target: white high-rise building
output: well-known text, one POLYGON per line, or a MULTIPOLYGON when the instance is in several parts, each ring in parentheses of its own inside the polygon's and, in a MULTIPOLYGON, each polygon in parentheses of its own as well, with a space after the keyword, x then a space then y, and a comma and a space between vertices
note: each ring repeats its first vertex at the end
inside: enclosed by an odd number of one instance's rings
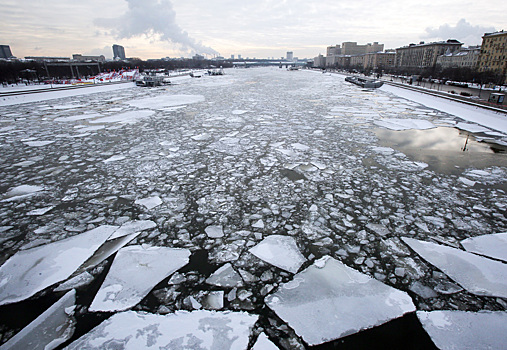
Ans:
POLYGON ((286 55, 287 62, 288 61, 293 61, 293 53, 292 51, 288 51, 286 55))

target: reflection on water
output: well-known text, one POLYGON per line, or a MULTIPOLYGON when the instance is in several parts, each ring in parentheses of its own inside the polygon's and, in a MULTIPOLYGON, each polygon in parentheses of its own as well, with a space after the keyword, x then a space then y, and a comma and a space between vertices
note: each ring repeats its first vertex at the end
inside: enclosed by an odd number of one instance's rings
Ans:
POLYGON ((494 145, 483 142, 477 142, 471 133, 454 128, 444 127, 440 127, 432 129, 396 131, 385 129, 375 129, 374 131, 383 146, 391 147, 405 154, 415 161, 419 161, 427 163, 431 169, 442 173, 451 174, 460 174, 464 169, 472 167, 477 168, 486 168, 492 166, 507 166, 507 156, 504 150, 499 149, 494 145))

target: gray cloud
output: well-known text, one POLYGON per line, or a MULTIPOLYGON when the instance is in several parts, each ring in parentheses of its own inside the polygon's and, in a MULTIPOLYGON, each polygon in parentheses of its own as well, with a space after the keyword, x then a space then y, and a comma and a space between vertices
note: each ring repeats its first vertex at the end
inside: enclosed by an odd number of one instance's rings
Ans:
POLYGON ((202 44, 189 36, 187 32, 181 29, 176 22, 176 15, 171 2, 168 0, 125 0, 128 4, 128 11, 119 17, 109 19, 103 18, 94 19, 94 23, 99 26, 110 29, 112 35, 119 39, 126 39, 142 35, 145 35, 152 38, 159 35, 160 40, 174 43, 180 45, 182 51, 192 51, 202 54, 218 54, 215 50, 202 44))
POLYGON ((471 45, 481 44, 483 33, 494 32, 496 28, 490 27, 474 26, 472 25, 464 19, 460 19, 455 27, 448 24, 444 24, 437 28, 426 28, 426 39, 432 39, 443 40, 451 38, 459 40, 466 44, 471 45))

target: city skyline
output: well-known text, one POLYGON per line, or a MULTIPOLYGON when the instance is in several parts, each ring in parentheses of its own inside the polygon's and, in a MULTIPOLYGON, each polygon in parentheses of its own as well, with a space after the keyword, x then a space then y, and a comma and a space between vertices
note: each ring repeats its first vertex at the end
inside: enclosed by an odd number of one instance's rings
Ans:
POLYGON ((491 0, 487 6, 471 1, 444 0, 436 4, 423 4, 413 1, 401 3, 391 0, 379 4, 369 0, 349 4, 342 1, 321 1, 317 4, 306 1, 278 1, 266 0, 252 4, 245 4, 227 0, 211 0, 203 4, 196 0, 176 3, 168 0, 112 0, 107 2, 70 0, 65 2, 53 0, 40 1, 28 0, 21 2, 10 0, 1 0, 3 10, 0 14, 2 44, 10 45, 13 54, 20 58, 27 56, 69 56, 73 54, 113 56, 112 44, 124 45, 129 57, 152 58, 190 56, 196 53, 209 55, 255 57, 259 58, 284 56, 287 51, 295 52, 293 56, 311 58, 321 53, 325 55, 326 47, 348 41, 353 41, 363 44, 375 41, 383 43, 386 49, 395 48, 422 41, 437 41, 452 38, 463 42, 465 46, 481 44, 482 34, 504 29, 504 15, 507 10, 507 3, 499 0, 491 0))

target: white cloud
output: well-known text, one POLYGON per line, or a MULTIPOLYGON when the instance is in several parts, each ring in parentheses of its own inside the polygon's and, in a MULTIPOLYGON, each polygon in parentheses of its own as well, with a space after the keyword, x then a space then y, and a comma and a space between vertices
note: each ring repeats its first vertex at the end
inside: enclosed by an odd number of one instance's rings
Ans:
POLYGON ((464 19, 460 19, 456 25, 454 26, 447 24, 442 25, 437 28, 426 28, 426 35, 425 39, 442 40, 451 39, 455 39, 459 40, 465 44, 470 45, 477 45, 482 43, 482 36, 486 33, 495 32, 495 28, 491 27, 474 26, 472 25, 464 19))

